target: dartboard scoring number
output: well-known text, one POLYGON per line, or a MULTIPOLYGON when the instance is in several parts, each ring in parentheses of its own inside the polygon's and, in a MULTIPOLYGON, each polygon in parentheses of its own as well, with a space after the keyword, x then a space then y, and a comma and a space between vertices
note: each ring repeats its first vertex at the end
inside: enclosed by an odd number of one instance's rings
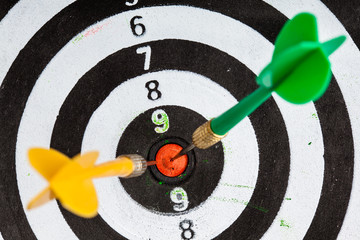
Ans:
POLYGON ((190 220, 185 219, 185 220, 181 221, 179 226, 182 231, 181 235, 182 239, 186 240, 193 239, 195 232, 190 228, 193 227, 193 222, 190 220))
MULTIPOLYGON (((139 19, 143 19, 142 18, 141 16, 135 16, 131 19, 130 23, 131 29, 134 35, 139 37, 140 36, 144 35, 146 31, 146 30, 145 26, 141 23, 135 23, 135 20, 139 19)), ((137 20, 136 22, 138 22, 137 20)))
POLYGON ((149 46, 143 46, 145 47, 141 47, 136 50, 137 54, 145 54, 144 70, 149 70, 150 66, 151 51, 151 47, 149 46))
POLYGON ((160 98, 161 98, 162 93, 158 90, 159 84, 159 82, 155 80, 151 80, 145 84, 145 86, 149 91, 148 95, 148 99, 152 100, 156 100, 160 98))
POLYGON ((172 190, 170 194, 170 197, 173 202, 176 203, 173 207, 175 211, 179 211, 177 212, 183 211, 187 209, 189 203, 188 198, 186 191, 182 188, 181 187, 177 187, 172 190))
POLYGON ((167 131, 169 128, 169 118, 165 111, 161 109, 157 109, 159 110, 154 111, 151 118, 153 123, 156 125, 160 126, 159 127, 155 127, 155 132, 159 133, 163 133, 167 131))

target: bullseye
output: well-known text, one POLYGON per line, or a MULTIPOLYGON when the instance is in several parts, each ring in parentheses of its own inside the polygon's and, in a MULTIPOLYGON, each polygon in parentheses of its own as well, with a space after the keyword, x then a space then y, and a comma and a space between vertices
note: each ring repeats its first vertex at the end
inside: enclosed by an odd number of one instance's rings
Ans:
POLYGON ((186 168, 188 163, 188 159, 187 155, 184 155, 173 161, 170 159, 173 157, 184 148, 176 144, 167 144, 160 148, 156 155, 157 168, 158 168, 160 172, 166 176, 171 177, 176 177, 183 173, 184 172, 186 168))

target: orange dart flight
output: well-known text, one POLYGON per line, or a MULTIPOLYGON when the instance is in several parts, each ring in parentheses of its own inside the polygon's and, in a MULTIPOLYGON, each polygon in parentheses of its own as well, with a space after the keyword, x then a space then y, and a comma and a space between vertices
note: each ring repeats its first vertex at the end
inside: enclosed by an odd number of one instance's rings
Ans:
POLYGON ((139 155, 134 154, 122 155, 114 160, 96 166, 94 165, 99 155, 96 151, 86 153, 82 155, 77 155, 71 159, 57 150, 51 149, 34 148, 29 150, 28 154, 31 165, 49 182, 48 186, 29 202, 27 209, 31 209, 40 206, 53 199, 58 199, 64 208, 77 215, 82 217, 89 218, 96 216, 97 213, 98 203, 96 192, 92 179, 101 177, 116 176, 128 178, 138 176, 144 173, 147 167, 145 159, 139 155))

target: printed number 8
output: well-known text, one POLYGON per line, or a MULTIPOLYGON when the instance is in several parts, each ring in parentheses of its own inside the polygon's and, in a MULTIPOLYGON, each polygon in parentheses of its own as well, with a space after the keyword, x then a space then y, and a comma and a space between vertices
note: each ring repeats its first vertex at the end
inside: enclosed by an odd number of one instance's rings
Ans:
POLYGON ((182 231, 181 237, 183 238, 181 239, 188 240, 193 239, 195 232, 190 228, 194 225, 193 224, 191 220, 184 219, 180 224, 180 226, 179 226, 182 231))
POLYGON ((148 90, 148 99, 153 100, 153 101, 158 99, 161 98, 162 93, 158 90, 159 84, 159 82, 155 80, 151 80, 145 84, 145 86, 148 90), (156 99, 155 97, 154 95, 156 95, 156 99))

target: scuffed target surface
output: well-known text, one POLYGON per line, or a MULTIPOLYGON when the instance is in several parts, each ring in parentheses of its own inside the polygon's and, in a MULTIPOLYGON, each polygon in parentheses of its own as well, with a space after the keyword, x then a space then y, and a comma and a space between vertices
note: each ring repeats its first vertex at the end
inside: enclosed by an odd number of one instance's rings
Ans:
MULTIPOLYGON (((129 1, 29 1, 24 0, 17 2, 9 1, 0 7, 0 108, 1 114, 0 157, 0 238, 9 239, 275 239, 358 239, 357 224, 360 209, 359 160, 360 129, 359 110, 360 71, 357 66, 360 61, 357 2, 317 1, 215 1, 135 0, 129 1), (208 193, 193 191, 186 187, 192 180, 191 176, 175 186, 160 186, 167 190, 157 197, 168 201, 166 206, 150 209, 132 198, 117 178, 95 181, 100 201, 99 217, 89 220, 80 219, 60 207, 55 201, 30 213, 23 209, 27 203, 46 183, 28 164, 26 153, 31 146, 54 147, 71 156, 79 152, 96 149, 101 151, 99 163, 115 157, 125 130, 134 120, 151 109, 185 108, 207 119, 214 117, 256 89, 255 77, 270 59, 275 38, 285 21, 301 11, 311 11, 318 17, 321 41, 343 33, 349 39, 331 58, 334 77, 328 91, 318 102, 297 106, 286 103, 276 95, 236 127, 222 143, 221 153, 224 160, 215 171, 221 177, 208 184, 216 188, 208 193), (164 209, 173 207, 172 214, 166 214, 164 209), (338 9, 346 9, 352 14, 345 14, 338 9), (192 201, 197 196, 199 200, 195 206, 192 201)), ((177 128, 182 129, 184 136, 168 136, 189 139, 193 130, 190 122, 178 127, 180 118, 168 110, 169 130, 161 134, 178 135, 177 128)), ((137 132, 131 140, 131 147, 146 155, 147 144, 136 146, 137 132)), ((154 130, 152 141, 156 142, 163 136, 154 130)), ((159 183, 145 176, 145 186, 159 183)), ((210 159, 198 159, 204 167, 210 159)), ((148 124, 158 127, 149 117, 148 124)), ((204 181, 191 183, 205 185, 204 181)))

